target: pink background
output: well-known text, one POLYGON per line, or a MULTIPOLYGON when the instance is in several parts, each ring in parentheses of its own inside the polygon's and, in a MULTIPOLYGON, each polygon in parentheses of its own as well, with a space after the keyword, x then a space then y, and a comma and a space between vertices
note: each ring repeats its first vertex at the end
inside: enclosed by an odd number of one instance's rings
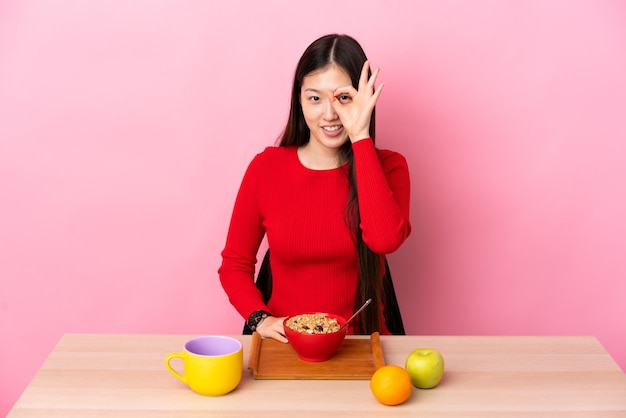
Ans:
POLYGON ((389 259, 409 334, 595 334, 621 366, 626 369, 626 161, 626 7, 623 1, 332 1, 222 1, 5 1, 0 3, 0 310, 0 417, 10 408, 63 333, 240 333, 242 321, 227 301, 216 276, 234 197, 250 158, 274 141, 286 120, 292 71, 303 49, 318 36, 330 32, 350 33, 360 40, 387 85, 378 106, 380 148, 396 149, 407 157, 411 169, 413 236, 389 259))

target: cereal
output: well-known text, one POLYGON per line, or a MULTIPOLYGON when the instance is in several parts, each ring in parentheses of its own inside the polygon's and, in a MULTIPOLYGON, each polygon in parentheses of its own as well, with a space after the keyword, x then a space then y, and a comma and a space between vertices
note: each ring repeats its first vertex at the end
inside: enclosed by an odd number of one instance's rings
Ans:
POLYGON ((335 332, 339 330, 340 326, 335 318, 328 318, 325 314, 302 314, 291 317, 286 323, 289 328, 297 332, 308 334, 325 334, 335 332))

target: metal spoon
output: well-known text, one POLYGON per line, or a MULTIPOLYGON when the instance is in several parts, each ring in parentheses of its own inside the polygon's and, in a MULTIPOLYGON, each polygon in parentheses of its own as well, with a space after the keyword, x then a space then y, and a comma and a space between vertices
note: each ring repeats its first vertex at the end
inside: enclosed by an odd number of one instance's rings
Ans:
POLYGON ((364 304, 340 327, 338 331, 340 331, 348 325, 362 310, 370 304, 371 300, 372 299, 367 299, 364 304))

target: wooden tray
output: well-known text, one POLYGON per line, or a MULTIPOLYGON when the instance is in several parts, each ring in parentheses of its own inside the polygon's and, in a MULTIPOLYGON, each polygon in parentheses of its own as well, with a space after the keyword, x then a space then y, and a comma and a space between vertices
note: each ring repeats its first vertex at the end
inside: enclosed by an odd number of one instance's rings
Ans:
POLYGON ((369 380, 378 368, 385 365, 382 349, 378 332, 372 333, 369 339, 347 336, 342 345, 333 358, 324 362, 307 362, 299 359, 291 345, 267 338, 263 338, 255 331, 252 336, 248 367, 252 372, 255 379, 292 379, 365 380, 369 380))

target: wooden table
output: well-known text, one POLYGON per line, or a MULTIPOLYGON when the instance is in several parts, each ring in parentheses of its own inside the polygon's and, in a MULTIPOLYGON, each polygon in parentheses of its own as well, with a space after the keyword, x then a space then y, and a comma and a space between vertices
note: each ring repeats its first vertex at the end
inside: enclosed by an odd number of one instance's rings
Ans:
POLYGON ((392 407, 379 404, 370 392, 368 380, 254 380, 246 367, 251 336, 235 336, 244 343, 244 374, 238 389, 222 397, 205 397, 194 393, 165 369, 164 358, 168 352, 179 351, 191 335, 70 335, 63 337, 10 412, 9 417, 151 417, 297 417, 389 417, 401 416, 424 417, 585 417, 626 417, 626 376, 594 337, 500 336, 382 336, 381 340, 386 363, 403 365, 408 353, 417 347, 431 347, 441 351, 447 364, 444 378, 438 387, 428 390, 415 389, 407 403, 392 407))

